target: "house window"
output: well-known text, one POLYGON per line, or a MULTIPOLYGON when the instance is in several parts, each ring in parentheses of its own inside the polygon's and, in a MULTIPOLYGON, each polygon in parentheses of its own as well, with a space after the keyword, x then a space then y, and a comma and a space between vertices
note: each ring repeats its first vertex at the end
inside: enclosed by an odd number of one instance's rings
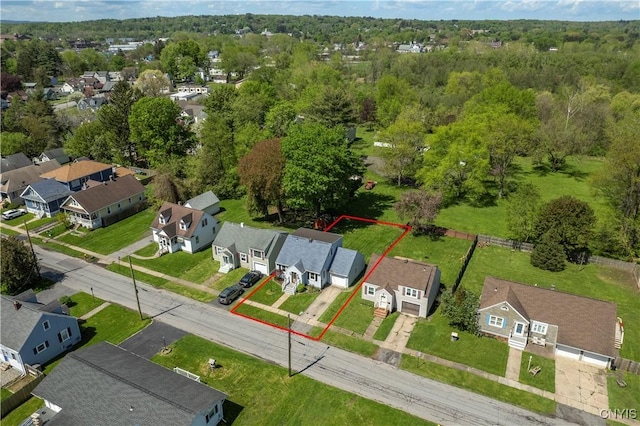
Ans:
POLYGON ((257 258, 264 259, 264 252, 260 250, 252 249, 251 250, 252 256, 257 258))
POLYGON ((142 201, 142 195, 139 195, 139 201, 142 201))
POLYGON ((197 245, 198 243, 199 245, 199 236, 196 236, 196 241, 195 239, 197 245))
POLYGON ((121 203, 118 203, 118 208, 121 208, 121 203))
POLYGON ((489 325, 501 328, 503 328, 504 324, 504 318, 491 315, 489 319, 489 325))
POLYGON ((159 218, 159 223, 162 224, 166 224, 166 221, 164 216, 160 215, 159 218))
POLYGON ((315 281, 318 279, 318 274, 310 272, 309 273, 309 279, 315 281))
POLYGON ((419 298, 418 291, 419 290, 411 288, 405 287, 404 288, 404 296, 415 298, 419 298))
POLYGON ((128 198, 129 205, 130 204, 132 203, 131 198, 128 198))
POLYGON ((215 248, 215 253, 218 254, 222 253, 223 249, 221 247, 217 246, 215 248))
POLYGON ((62 330, 60 331, 62 332, 58 333, 58 339, 60 343, 61 343, 71 338, 71 329, 69 328, 67 328, 62 330))
POLYGON ((373 296, 375 293, 375 287, 373 286, 368 285, 366 286, 365 287, 365 294, 368 295, 373 296))
POLYGON ((50 324, 48 320, 47 320, 43 322, 43 326, 44 330, 48 330, 50 328, 50 324))
POLYGON ((49 347, 49 343, 48 340, 39 345, 33 349, 34 354, 36 355, 45 350, 49 347))
POLYGON ((207 218, 204 218, 202 221, 202 226, 204 226, 202 227, 207 226, 208 223, 207 218))
POLYGON ((180 229, 182 230, 186 230, 187 228, 187 226, 185 222, 184 221, 180 221, 180 229))
POLYGON ((531 331, 534 333, 542 334, 544 335, 547 333, 548 325, 544 323, 536 322, 534 321, 532 324, 531 331))
POLYGON ((111 212, 111 210, 109 206, 107 209, 107 213, 110 214, 111 212))
POLYGON ((240 257, 240 260, 243 262, 247 262, 248 260, 247 254, 245 253, 239 253, 240 257))

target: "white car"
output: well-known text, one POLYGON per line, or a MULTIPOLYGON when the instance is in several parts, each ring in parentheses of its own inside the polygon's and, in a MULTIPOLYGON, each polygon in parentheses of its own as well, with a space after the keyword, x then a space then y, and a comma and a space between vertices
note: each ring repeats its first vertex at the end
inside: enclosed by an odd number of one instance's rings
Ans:
POLYGON ((21 216, 27 213, 28 212, 24 209, 11 209, 13 210, 9 210, 2 213, 2 217, 3 219, 8 220, 16 218, 21 216))

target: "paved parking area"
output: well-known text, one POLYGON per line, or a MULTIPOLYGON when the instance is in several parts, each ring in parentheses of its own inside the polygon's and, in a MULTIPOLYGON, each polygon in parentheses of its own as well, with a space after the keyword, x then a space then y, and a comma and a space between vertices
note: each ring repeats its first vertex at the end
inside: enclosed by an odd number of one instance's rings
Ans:
POLYGON ((121 343, 119 346, 144 358, 149 359, 161 350, 165 344, 169 345, 186 335, 187 333, 181 330, 158 321, 154 322, 142 330, 121 343))
POLYGON ((591 414, 598 416, 602 409, 609 408, 606 373, 606 369, 596 367, 586 363, 560 356, 556 356, 556 402, 583 410, 591 414))

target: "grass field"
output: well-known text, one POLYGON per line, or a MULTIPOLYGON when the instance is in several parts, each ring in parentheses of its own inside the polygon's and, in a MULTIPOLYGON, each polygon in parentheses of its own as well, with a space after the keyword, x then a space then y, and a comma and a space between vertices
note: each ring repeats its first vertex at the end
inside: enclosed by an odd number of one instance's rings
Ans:
POLYGON ((320 294, 320 291, 316 290, 311 290, 310 287, 305 292, 301 293, 297 293, 288 297, 282 304, 279 308, 288 312, 298 315, 306 310, 320 294))
POLYGON ((143 238, 144 234, 149 231, 149 227, 153 221, 156 213, 153 209, 149 208, 114 224, 104 228, 99 228, 92 231, 88 231, 84 236, 80 236, 69 234, 60 237, 60 240, 70 244, 84 248, 91 251, 103 254, 110 254, 131 244, 143 238))
POLYGON ((235 309, 235 312, 248 316, 252 318, 258 319, 267 323, 275 325, 286 328, 288 327, 288 317, 287 317, 246 304, 242 304, 235 309))
POLYGON ((166 356, 157 355, 151 360, 169 368, 178 366, 201 376, 204 382, 229 395, 224 407, 226 422, 237 426, 258 424, 271 425, 287 423, 293 425, 316 424, 346 425, 355 424, 380 425, 420 425, 429 423, 396 409, 384 405, 326 385, 299 374, 288 379, 286 369, 234 351, 197 337, 187 336, 172 345, 172 352, 166 356), (212 371, 208 368, 208 359, 215 353, 216 361, 222 367, 212 371))
POLYGON ((248 269, 242 268, 237 268, 232 270, 225 274, 223 274, 221 278, 212 283, 211 287, 220 291, 232 285, 237 283, 248 271, 248 269))
POLYGON ((69 307, 70 315, 78 318, 84 315, 104 303, 102 299, 96 297, 92 297, 92 295, 83 292, 79 292, 74 294, 70 297, 73 303, 73 305, 69 307))
POLYGON ((555 413, 556 407, 555 401, 501 384, 470 373, 431 362, 407 355, 402 355, 401 368, 419 375, 433 379, 437 381, 466 389, 489 397, 547 415, 555 413))
MULTIPOLYGON (((185 296, 204 303, 208 303, 217 297, 213 294, 203 291, 182 285, 163 278, 148 274, 139 271, 135 271, 134 274, 136 281, 143 282, 157 288, 161 288, 168 291, 185 296)), ((112 263, 105 268, 111 271, 115 272, 127 277, 131 277, 130 268, 122 264, 112 263)))
POLYGON ((0 400, 4 400, 11 396, 13 393, 7 389, 3 388, 0 388, 0 400))
POLYGON ((368 357, 372 357, 379 347, 373 343, 364 340, 360 338, 347 335, 329 330, 327 330, 323 336, 322 341, 333 346, 352 352, 368 357))
POLYGON ((343 247, 358 251, 365 256, 365 261, 368 262, 372 253, 381 254, 404 232, 404 229, 393 226, 383 225, 348 219, 343 219, 329 231, 343 235, 343 247))
POLYGON ((150 257, 154 255, 158 250, 158 244, 154 242, 150 244, 135 252, 135 254, 141 256, 146 257, 150 257))
POLYGON ((15 236, 20 234, 20 232, 15 231, 6 227, 1 227, 0 225, 0 235, 7 236, 15 236))
POLYGON ((20 426, 24 420, 37 410, 44 406, 44 401, 36 397, 32 397, 15 409, 2 419, 2 426, 20 426))
POLYGON ((623 388, 617 385, 617 373, 610 373, 607 379, 608 388, 609 406, 612 410, 616 409, 621 410, 626 408, 629 409, 636 409, 637 417, 640 418, 640 376, 626 372, 622 372, 622 378, 627 385, 627 386, 623 388))
POLYGON ((344 291, 339 294, 338 295, 331 304, 324 312, 320 317, 318 321, 328 324, 331 320, 337 313, 344 304, 351 294, 353 290, 353 287, 347 291, 344 291))
POLYGON ((363 335, 374 317, 374 305, 372 301, 363 300, 360 296, 360 292, 358 292, 341 313, 334 323, 334 325, 354 332, 358 334, 363 335))
MULTIPOLYGON (((212 259, 211 250, 206 249, 199 252, 191 254, 186 252, 180 251, 173 253, 166 254, 157 258, 143 260, 132 257, 130 261, 134 264, 145 267, 164 274, 200 284, 216 274, 219 268, 219 262, 212 259)), ((128 258, 122 260, 122 264, 128 264, 128 258)))
POLYGON ((555 360, 547 358, 524 351, 522 356, 519 381, 521 383, 536 387, 540 389, 555 393, 555 360), (529 362, 532 368, 539 366, 541 367, 540 372, 534 376, 528 372, 529 362))
POLYGON ((400 313, 396 311, 387 316, 382 322, 376 331, 373 337, 375 340, 384 341, 388 336, 400 313))
POLYGON ((120 343, 138 331, 144 328, 150 323, 150 319, 146 318, 141 321, 138 313, 118 305, 110 305, 89 318, 81 326, 81 330, 83 334, 82 345, 89 346, 102 341, 107 341, 116 344, 120 343))
POLYGON ((629 273, 602 266, 590 264, 583 266, 569 264, 563 272, 551 272, 538 269, 530 265, 530 257, 528 253, 520 252, 494 246, 477 248, 461 283, 468 289, 480 296, 485 277, 489 275, 500 278, 546 288, 554 285, 556 290, 616 303, 618 314, 624 322, 627 333, 620 353, 622 357, 640 361, 640 340, 637 336, 640 329, 640 300, 633 280, 629 273))
POLYGON ((282 290, 281 285, 273 280, 266 283, 255 293, 251 296, 250 300, 259 303, 270 306, 282 296, 282 290))
POLYGON ((459 331, 450 326, 446 318, 444 318, 438 310, 429 320, 421 319, 417 322, 407 344, 409 348, 473 367, 499 376, 505 376, 508 354, 508 345, 490 337, 479 337, 469 333, 459 331), (450 336, 453 331, 459 332, 459 340, 452 342, 450 336))

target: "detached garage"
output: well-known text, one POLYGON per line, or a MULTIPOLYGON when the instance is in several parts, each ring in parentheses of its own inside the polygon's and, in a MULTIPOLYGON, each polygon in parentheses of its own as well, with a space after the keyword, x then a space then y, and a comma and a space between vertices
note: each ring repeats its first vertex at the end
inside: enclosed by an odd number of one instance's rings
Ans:
POLYGON ((347 288, 355 282, 364 269, 365 265, 364 258, 362 254, 354 250, 346 249, 342 247, 338 247, 334 258, 329 269, 330 281, 331 284, 341 288, 347 288))

